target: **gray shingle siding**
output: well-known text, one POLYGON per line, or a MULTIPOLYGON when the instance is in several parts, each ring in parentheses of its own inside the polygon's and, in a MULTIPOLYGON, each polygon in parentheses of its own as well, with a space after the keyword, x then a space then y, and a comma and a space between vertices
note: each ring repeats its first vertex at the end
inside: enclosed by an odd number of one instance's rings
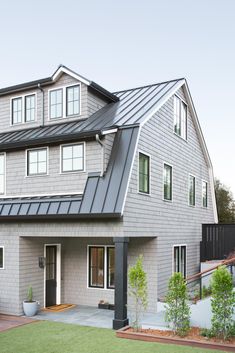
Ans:
MULTIPOLYGON (((137 236, 141 237, 152 236, 157 236, 157 249, 156 256, 158 260, 158 296, 160 296, 165 292, 166 286, 166 280, 171 275, 172 269, 172 246, 175 244, 187 244, 187 274, 191 274, 197 272, 199 268, 199 242, 201 238, 201 223, 214 223, 211 194, 209 187, 208 204, 208 209, 202 208, 201 187, 202 179, 209 181, 208 167, 206 163, 192 119, 191 112, 188 113, 188 138, 187 142, 183 140, 173 133, 173 97, 171 97, 162 107, 143 127, 140 134, 137 152, 135 158, 124 211, 124 232, 126 236, 137 236), (151 195, 142 195, 137 192, 138 170, 138 149, 151 155, 151 195), (169 202, 163 201, 163 162, 173 165, 173 203, 169 202), (190 207, 188 204, 188 182, 189 172, 196 176, 196 207, 190 207)), ((176 92, 185 99, 183 88, 176 92)))

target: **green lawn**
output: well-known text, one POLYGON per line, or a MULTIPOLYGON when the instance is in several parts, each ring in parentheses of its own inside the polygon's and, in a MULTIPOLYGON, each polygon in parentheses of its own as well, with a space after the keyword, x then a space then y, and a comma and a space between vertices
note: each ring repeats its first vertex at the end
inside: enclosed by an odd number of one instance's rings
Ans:
POLYGON ((159 344, 157 343, 149 343, 116 338, 114 331, 107 329, 101 329, 90 327, 84 327, 76 325, 50 322, 39 322, 23 326, 0 333, 0 352, 5 353, 90 353, 164 353, 219 353, 219 351, 205 350, 181 346, 159 344))

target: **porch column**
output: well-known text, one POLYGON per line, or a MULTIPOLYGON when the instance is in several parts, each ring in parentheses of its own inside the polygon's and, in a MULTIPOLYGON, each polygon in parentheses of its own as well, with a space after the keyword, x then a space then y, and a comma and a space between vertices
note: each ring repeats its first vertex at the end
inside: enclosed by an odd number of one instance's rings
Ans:
POLYGON ((115 300, 114 302, 115 306, 115 310, 113 324, 113 329, 119 329, 127 325, 128 325, 129 321, 127 317, 127 262, 128 246, 129 238, 123 237, 114 237, 113 239, 115 246, 115 300))

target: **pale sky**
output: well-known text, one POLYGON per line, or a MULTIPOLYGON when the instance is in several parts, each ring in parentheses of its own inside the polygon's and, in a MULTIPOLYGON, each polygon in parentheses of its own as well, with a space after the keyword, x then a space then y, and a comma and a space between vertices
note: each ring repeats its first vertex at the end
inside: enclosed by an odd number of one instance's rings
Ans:
POLYGON ((187 78, 212 161, 215 176, 230 187, 235 196, 235 118, 234 113, 235 91, 233 84, 235 80, 235 0, 147 0, 143 1, 133 0, 65 0, 9 0, 0 2, 0 88, 7 86, 49 76, 55 71, 59 64, 63 64, 112 91, 183 77, 187 78))

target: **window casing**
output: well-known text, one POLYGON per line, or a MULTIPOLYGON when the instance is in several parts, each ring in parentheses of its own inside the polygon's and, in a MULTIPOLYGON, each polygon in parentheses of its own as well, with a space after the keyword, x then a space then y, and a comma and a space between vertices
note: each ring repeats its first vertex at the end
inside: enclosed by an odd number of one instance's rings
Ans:
POLYGON ((208 183, 206 181, 202 181, 202 206, 206 208, 207 208, 208 204, 208 183))
POLYGON ((139 152, 139 192, 142 193, 149 194, 150 192, 150 157, 147 155, 143 153, 139 152))
POLYGON ((115 248, 110 246, 88 246, 88 253, 89 257, 88 262, 88 286, 91 288, 110 289, 114 289, 115 285, 114 284, 114 277, 115 255, 115 248))
POLYGON ((77 86, 73 86, 69 87, 66 88, 66 115, 68 116, 79 115, 80 113, 80 87, 78 84, 77 86))
POLYGON ((44 175, 48 174, 47 173, 47 168, 48 152, 47 148, 41 148, 43 149, 38 149, 28 150, 27 153, 27 176, 44 175))
POLYGON ((164 177, 163 175, 164 181, 164 191, 163 189, 164 196, 164 200, 168 201, 172 201, 172 166, 165 164, 164 165, 164 177))
POLYGON ((85 147, 84 148, 84 143, 79 143, 81 144, 77 144, 65 145, 61 146, 61 171, 62 173, 71 172, 84 171, 85 167, 84 155, 84 151, 85 147))
POLYGON ((174 98, 174 132, 179 136, 186 140, 187 138, 187 106, 179 97, 175 95, 174 98))
POLYGON ((63 89, 56 89, 50 91, 50 104, 49 102, 50 110, 50 118, 52 119, 61 118, 63 115, 63 89))
POLYGON ((11 103, 11 121, 12 125, 24 123, 32 122, 36 120, 36 94, 31 94, 29 95, 22 96, 20 97, 12 98, 11 103))
POLYGON ((195 206, 195 177, 191 175, 189 175, 189 205, 191 206, 195 206))
POLYGON ((5 167, 5 163, 6 165, 5 160, 6 156, 5 153, 0 153, 0 194, 5 194, 5 172, 6 174, 5 167))
POLYGON ((184 245, 180 245, 178 246, 174 246, 173 251, 173 257, 174 255, 173 264, 173 272, 181 272, 185 279, 186 277, 186 246, 184 245))
POLYGON ((2 246, 0 246, 0 269, 4 269, 4 247, 2 246))

